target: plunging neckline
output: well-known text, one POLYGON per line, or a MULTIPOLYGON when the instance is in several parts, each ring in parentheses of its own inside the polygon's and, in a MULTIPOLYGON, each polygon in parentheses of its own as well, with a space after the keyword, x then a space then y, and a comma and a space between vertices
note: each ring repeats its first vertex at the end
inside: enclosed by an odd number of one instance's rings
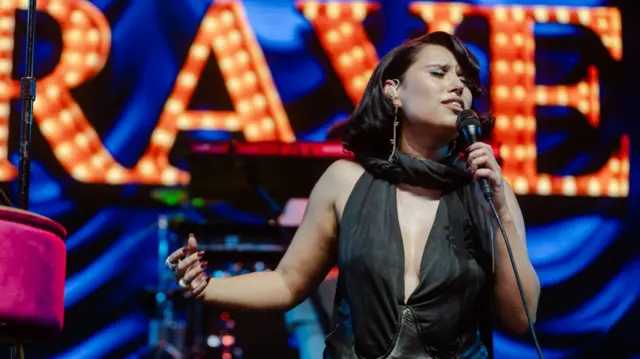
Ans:
MULTIPOLYGON (((336 286, 334 326, 327 337, 327 354, 334 358, 361 357, 381 358, 390 355, 394 347, 410 356, 423 356, 426 350, 438 357, 454 357, 461 347, 475 338, 479 325, 484 339, 490 338, 490 289, 493 282, 484 280, 492 274, 484 244, 490 239, 485 217, 474 217, 485 213, 478 211, 472 185, 453 188, 449 173, 427 162, 425 169, 409 160, 407 172, 410 176, 415 171, 436 171, 435 176, 445 182, 433 185, 423 184, 422 188, 442 191, 442 195, 432 199, 438 203, 415 200, 415 206, 398 208, 404 197, 398 195, 397 187, 405 185, 414 186, 401 176, 404 172, 384 168, 383 164, 368 163, 378 171, 365 171, 357 181, 345 203, 340 222, 336 261, 340 269, 336 286), (412 250, 405 255, 400 216, 406 219, 404 209, 428 208, 427 213, 411 219, 412 224, 424 225, 423 218, 436 214, 429 232, 423 227, 417 238, 423 246, 412 250), (402 328, 415 328, 419 337, 408 337, 402 328), (411 264, 410 272, 405 272, 405 264, 411 264)), ((410 229, 403 236, 409 239, 410 229)))
POLYGON ((401 263, 399 279, 400 287, 400 292, 398 296, 401 300, 402 305, 408 305, 423 283, 424 279, 424 271, 425 259, 427 255, 430 244, 433 240, 434 233, 435 231, 441 215, 441 211, 443 207, 444 195, 440 196, 436 210, 433 223, 427 236, 427 239, 422 252, 418 269, 418 283, 409 296, 407 297, 405 292, 406 286, 405 274, 406 264, 405 248, 404 239, 399 218, 398 198, 399 188, 394 185, 394 195, 392 196, 392 205, 396 211, 392 211, 394 216, 393 221, 396 227, 401 251, 400 253, 402 258, 401 263))

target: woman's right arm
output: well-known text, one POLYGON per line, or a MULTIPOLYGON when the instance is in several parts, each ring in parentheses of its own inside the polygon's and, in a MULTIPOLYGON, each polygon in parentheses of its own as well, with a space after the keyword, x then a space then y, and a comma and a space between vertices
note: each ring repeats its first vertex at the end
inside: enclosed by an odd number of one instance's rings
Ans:
POLYGON ((311 291, 315 289, 335 264, 337 243, 337 219, 335 205, 336 194, 341 186, 338 176, 341 168, 346 165, 338 160, 328 168, 315 185, 310 195, 303 219, 283 257, 274 271, 257 272, 226 278, 211 278, 204 291, 203 296, 204 301, 221 308, 249 310, 288 310, 303 301, 311 291))

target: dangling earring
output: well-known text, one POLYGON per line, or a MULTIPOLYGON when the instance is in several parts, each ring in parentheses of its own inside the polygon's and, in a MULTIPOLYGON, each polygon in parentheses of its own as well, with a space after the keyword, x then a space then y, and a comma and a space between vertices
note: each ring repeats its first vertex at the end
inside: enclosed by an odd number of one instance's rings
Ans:
POLYGON ((390 141, 392 145, 392 151, 388 159, 389 162, 391 162, 396 150, 397 134, 397 127, 399 124, 397 113, 398 113, 398 107, 397 105, 395 106, 394 115, 393 132, 393 136, 391 140, 390 141))

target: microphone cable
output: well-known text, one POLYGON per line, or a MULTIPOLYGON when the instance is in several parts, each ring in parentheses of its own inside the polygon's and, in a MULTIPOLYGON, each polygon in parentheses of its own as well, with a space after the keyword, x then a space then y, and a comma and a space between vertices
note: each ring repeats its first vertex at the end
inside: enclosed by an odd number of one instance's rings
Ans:
MULTIPOLYGON (((538 341, 536 333, 533 325, 533 321, 529 310, 526 298, 513 254, 512 249, 502 222, 494 204, 492 194, 491 192, 483 191, 483 194, 489 205, 501 231, 514 273, 519 292, 523 303, 528 323, 529 328, 537 353, 539 359, 543 359, 542 351, 538 341)), ((491 239, 495 241, 495 238, 491 239)))

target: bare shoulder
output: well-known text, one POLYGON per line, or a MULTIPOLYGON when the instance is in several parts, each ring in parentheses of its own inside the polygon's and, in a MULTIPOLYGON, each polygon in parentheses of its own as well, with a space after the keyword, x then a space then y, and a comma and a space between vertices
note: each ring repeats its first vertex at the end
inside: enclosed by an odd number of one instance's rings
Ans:
POLYGON ((338 205, 343 197, 345 192, 350 192, 353 187, 364 170, 357 162, 346 159, 339 159, 332 163, 324 172, 318 180, 310 194, 309 200, 309 204, 322 203, 330 204, 333 209, 336 210, 341 207, 338 205))
POLYGON ((349 191, 353 187, 364 171, 363 167, 355 161, 347 159, 341 159, 332 163, 327 169, 322 177, 327 177, 326 180, 330 182, 335 192, 339 192, 343 189, 348 189, 349 191))
POLYGON ((326 173, 333 178, 336 184, 344 184, 343 180, 347 182, 357 180, 361 175, 364 171, 363 167, 355 161, 347 159, 339 159, 331 164, 327 170, 326 173))
POLYGON ((340 159, 331 164, 325 173, 330 178, 332 191, 335 196, 333 200, 335 210, 339 221, 342 217, 342 214, 347 201, 356 183, 363 173, 365 169, 359 164, 352 160, 344 159, 340 159))

